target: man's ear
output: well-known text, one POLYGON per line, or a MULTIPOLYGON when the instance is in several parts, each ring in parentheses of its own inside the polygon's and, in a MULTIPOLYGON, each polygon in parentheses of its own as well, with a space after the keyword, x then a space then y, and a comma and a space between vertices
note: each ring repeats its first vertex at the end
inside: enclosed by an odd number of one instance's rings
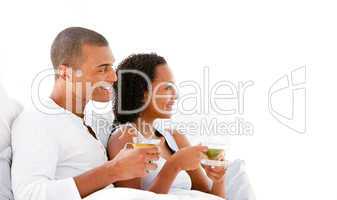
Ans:
POLYGON ((57 71, 58 75, 58 78, 60 78, 64 80, 66 80, 70 78, 69 72, 70 72, 69 68, 65 65, 61 64, 63 65, 59 65, 58 68, 58 73, 57 71))

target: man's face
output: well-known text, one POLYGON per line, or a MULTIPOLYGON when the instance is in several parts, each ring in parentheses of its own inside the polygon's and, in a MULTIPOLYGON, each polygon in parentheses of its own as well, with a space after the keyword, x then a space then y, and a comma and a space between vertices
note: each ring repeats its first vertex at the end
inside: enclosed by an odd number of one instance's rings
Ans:
POLYGON ((116 73, 112 67, 114 60, 111 50, 108 46, 83 45, 82 49, 82 53, 81 62, 80 66, 73 67, 72 78, 72 91, 75 95, 77 99, 81 98, 82 102, 86 102, 91 99, 92 100, 102 102, 106 102, 112 99, 113 95, 112 85, 117 79, 116 73))

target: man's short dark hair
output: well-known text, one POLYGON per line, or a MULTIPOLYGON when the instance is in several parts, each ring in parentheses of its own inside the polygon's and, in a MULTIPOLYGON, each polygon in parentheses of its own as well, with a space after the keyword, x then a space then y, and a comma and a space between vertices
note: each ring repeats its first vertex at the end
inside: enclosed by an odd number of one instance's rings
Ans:
POLYGON ((70 27, 60 32, 55 38, 51 48, 51 60, 55 70, 57 70, 58 66, 63 64, 69 66, 71 66, 79 64, 82 52, 82 46, 86 44, 88 45, 103 46, 109 46, 108 41, 100 34, 94 31, 85 28, 79 27, 70 27))

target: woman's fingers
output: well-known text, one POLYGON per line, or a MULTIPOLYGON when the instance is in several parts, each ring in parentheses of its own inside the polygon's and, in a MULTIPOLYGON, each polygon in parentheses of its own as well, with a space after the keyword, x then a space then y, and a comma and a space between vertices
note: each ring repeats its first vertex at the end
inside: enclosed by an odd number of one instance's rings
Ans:
POLYGON ((217 180, 221 179, 224 175, 226 170, 224 167, 215 167, 206 165, 202 165, 203 169, 204 168, 206 173, 208 177, 214 181, 217 180))
POLYGON ((202 168, 203 167, 205 171, 209 171, 210 167, 211 166, 202 164, 202 168))
POLYGON ((224 173, 218 173, 212 172, 208 172, 208 176, 215 179, 219 179, 223 177, 224 173))
POLYGON ((210 168, 210 171, 216 173, 220 173, 225 171, 225 168, 223 167, 213 167, 215 168, 210 168))
POLYGON ((215 172, 215 173, 223 171, 225 171, 225 167, 221 166, 222 167, 218 166, 214 166, 206 165, 202 164, 202 167, 207 171, 215 172))

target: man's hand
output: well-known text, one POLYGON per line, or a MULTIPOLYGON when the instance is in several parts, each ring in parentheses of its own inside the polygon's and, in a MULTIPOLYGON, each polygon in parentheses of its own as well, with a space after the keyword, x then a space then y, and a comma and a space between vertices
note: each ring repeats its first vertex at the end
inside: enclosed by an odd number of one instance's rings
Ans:
POLYGON ((106 165, 108 168, 108 172, 114 181, 121 181, 146 176, 149 170, 154 170, 158 167, 156 164, 149 162, 151 161, 159 159, 159 149, 156 147, 142 148, 136 149, 128 148, 128 144, 115 156, 113 160, 109 161, 106 165))
POLYGON ((143 177, 147 175, 148 170, 153 170, 157 168, 157 165, 149 162, 152 160, 159 160, 159 150, 157 147, 133 149, 128 148, 128 144, 118 152, 114 158, 103 165, 78 176, 73 178, 81 196, 83 198, 113 183, 120 181, 143 177))

